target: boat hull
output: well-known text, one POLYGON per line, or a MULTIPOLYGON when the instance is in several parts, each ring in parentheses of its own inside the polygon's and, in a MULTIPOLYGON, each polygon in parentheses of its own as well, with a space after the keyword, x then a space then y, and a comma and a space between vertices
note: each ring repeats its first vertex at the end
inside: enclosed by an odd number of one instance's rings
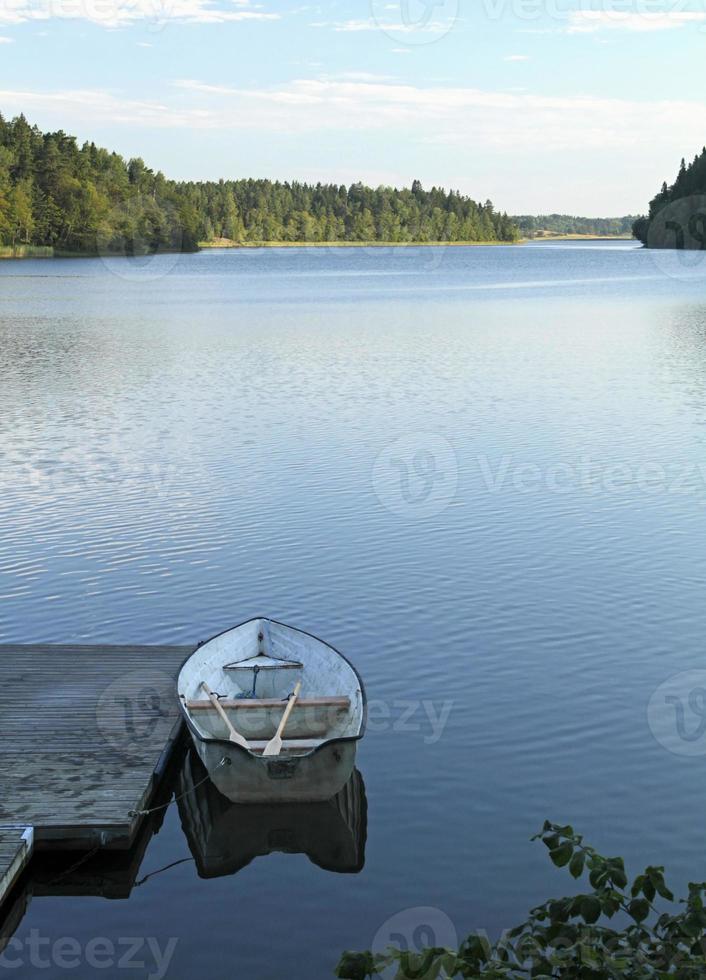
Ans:
POLYGON ((310 634, 262 617, 235 626, 199 646, 182 666, 177 679, 177 695, 197 753, 218 790, 233 803, 292 803, 325 801, 338 794, 354 771, 357 741, 364 735, 366 716, 366 698, 363 683, 354 667, 337 650, 310 634), (264 756, 264 751, 278 729, 294 687, 300 693, 289 710, 279 755, 264 756))
POLYGON ((287 757, 266 757, 256 756, 227 741, 202 741, 192 730, 192 740, 199 756, 216 788, 230 801, 240 803, 288 803, 325 801, 336 795, 348 782, 355 768, 356 740, 336 740, 324 744, 309 754, 287 757))
POLYGON ((200 878, 208 878, 234 874, 259 857, 274 853, 305 854, 311 862, 324 870, 342 874, 357 874, 364 866, 367 831, 367 803, 362 775, 356 770, 339 794, 327 801, 310 803, 243 805, 227 800, 208 779, 204 780, 206 774, 195 753, 191 750, 185 757, 179 784, 178 807, 182 825, 200 878))

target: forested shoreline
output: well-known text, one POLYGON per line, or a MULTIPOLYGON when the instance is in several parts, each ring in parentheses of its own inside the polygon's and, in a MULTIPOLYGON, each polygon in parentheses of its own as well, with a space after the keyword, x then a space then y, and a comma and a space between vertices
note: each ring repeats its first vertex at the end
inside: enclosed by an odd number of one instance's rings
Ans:
POLYGON ((21 116, 8 121, 0 115, 0 244, 6 254, 31 253, 34 248, 51 248, 57 254, 142 254, 161 250, 193 251, 203 242, 225 239, 244 244, 262 242, 513 242, 520 236, 517 228, 507 215, 496 210, 490 201, 480 204, 457 192, 434 188, 425 191, 417 180, 410 189, 371 188, 359 183, 349 186, 249 179, 178 183, 148 168, 140 158, 127 160, 90 142, 79 146, 75 138, 62 132, 43 133, 21 116))
POLYGON ((660 191, 650 202, 648 215, 639 217, 633 224, 633 235, 646 246, 654 248, 706 249, 706 146, 689 165, 682 159, 679 171, 673 185, 663 183, 660 191))
POLYGON ((637 217, 633 215, 610 218, 592 218, 555 213, 546 215, 514 215, 510 218, 517 226, 522 236, 528 238, 559 236, 624 237, 631 237, 633 224, 637 217))

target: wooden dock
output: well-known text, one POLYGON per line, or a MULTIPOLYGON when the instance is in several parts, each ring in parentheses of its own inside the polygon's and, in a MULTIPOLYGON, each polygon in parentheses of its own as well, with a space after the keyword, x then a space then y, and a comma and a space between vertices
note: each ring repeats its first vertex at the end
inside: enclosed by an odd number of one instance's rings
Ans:
POLYGON ((31 855, 31 847, 21 837, 27 827, 35 848, 91 849, 131 847, 143 819, 137 811, 147 808, 166 767, 181 725, 175 686, 178 669, 193 647, 0 645, 0 904, 31 855))
POLYGON ((0 899, 11 890, 31 858, 33 847, 33 833, 31 828, 14 827, 0 827, 0 899))

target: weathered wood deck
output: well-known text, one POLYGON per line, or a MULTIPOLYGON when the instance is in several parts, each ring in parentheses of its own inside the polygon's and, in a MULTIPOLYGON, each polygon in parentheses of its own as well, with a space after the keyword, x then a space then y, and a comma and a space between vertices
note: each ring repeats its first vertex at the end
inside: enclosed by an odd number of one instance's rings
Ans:
POLYGON ((10 891, 29 861, 33 847, 33 837, 31 828, 16 828, 0 827, 0 902, 3 896, 10 891))
MULTIPOLYGON (((191 648, 146 646, 0 645, 0 827, 32 827, 35 848, 130 847, 141 822, 133 812, 146 808, 166 765, 181 724, 175 691, 176 672, 191 648)), ((24 857, 17 838, 8 837, 7 847, 0 843, 0 903, 17 875, 14 865, 24 857)))

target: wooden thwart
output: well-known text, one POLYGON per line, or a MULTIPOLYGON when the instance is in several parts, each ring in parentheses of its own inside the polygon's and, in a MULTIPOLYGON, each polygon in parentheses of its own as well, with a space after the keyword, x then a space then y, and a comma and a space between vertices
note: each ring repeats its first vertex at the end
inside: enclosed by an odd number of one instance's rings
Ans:
MULTIPOLYGON (((217 703, 223 708, 243 710, 249 710, 267 708, 286 708, 288 700, 274 699, 237 699, 233 700, 220 698, 217 703)), ((350 699, 346 697, 320 697, 316 698, 299 698, 294 706, 294 710, 305 708, 331 707, 347 711, 350 707, 350 699)), ((184 703, 189 710, 208 710, 214 707, 210 700, 188 700, 184 703)))

